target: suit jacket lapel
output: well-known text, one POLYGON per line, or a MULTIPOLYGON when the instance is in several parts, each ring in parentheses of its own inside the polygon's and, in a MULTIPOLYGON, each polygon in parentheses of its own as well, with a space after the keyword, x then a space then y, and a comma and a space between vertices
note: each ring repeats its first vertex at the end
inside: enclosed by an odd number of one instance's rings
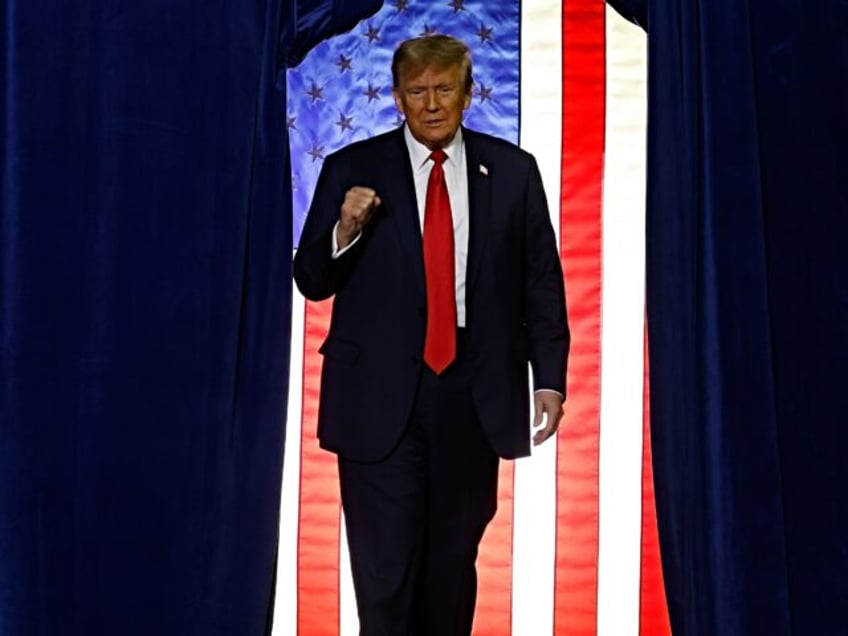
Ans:
POLYGON ((391 142, 387 145, 384 161, 385 171, 389 178, 385 182, 386 191, 384 200, 388 203, 388 211, 393 219, 404 251, 409 259, 414 278, 421 294, 426 297, 420 220, 412 169, 401 126, 392 137, 391 142))
POLYGON ((470 229, 468 262, 466 276, 466 299, 468 299, 472 290, 483 260, 491 215, 491 177, 489 173, 490 167, 487 162, 484 151, 473 132, 463 128, 467 166, 469 197, 469 219, 470 229))

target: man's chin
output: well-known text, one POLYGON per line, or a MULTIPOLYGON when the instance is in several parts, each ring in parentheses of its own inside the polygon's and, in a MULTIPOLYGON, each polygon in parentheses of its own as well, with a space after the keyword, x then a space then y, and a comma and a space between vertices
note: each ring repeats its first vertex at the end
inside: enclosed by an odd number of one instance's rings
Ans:
POLYGON ((424 143, 429 147, 443 147, 449 143, 453 138, 456 131, 452 132, 444 130, 438 131, 427 131, 424 143))
POLYGON ((456 132, 442 125, 430 127, 426 125, 411 131, 416 140, 428 147, 431 150, 438 147, 443 147, 449 143, 453 138, 456 132))

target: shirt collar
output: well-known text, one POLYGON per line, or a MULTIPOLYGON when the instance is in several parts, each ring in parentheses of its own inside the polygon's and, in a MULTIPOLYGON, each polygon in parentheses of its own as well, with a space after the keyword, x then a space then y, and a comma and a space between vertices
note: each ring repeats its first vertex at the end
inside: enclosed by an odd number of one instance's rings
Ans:
MULTIPOLYGON (((414 138, 407 124, 404 124, 404 137, 413 169, 416 171, 423 169, 429 159, 431 152, 426 146, 414 138)), ((460 126, 453 138, 443 149, 447 156, 447 163, 451 162, 455 165, 459 165, 459 160, 463 147, 463 142, 462 129, 460 126)))

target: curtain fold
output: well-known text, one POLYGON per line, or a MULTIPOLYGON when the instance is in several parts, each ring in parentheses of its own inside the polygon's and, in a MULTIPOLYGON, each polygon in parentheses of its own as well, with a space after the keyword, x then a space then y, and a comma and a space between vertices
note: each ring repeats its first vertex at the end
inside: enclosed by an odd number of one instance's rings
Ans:
POLYGON ((262 634, 269 623, 278 523, 290 322, 291 196, 286 143, 284 61, 292 58, 293 36, 317 15, 329 15, 296 40, 301 52, 379 8, 375 0, 274 0, 245 3, 152 0, 130 6, 96 1, 36 3, 8 0, 2 14, 4 69, 0 107, 4 124, 0 240, 0 633, 11 636, 43 634, 262 634))

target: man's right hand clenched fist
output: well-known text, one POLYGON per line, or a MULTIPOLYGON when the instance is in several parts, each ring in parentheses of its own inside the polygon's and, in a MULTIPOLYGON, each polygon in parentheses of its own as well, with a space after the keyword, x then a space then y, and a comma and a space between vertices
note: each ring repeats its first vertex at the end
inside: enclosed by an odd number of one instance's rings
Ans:
POLYGON ((374 211, 381 203, 380 198, 372 188, 356 186, 349 189, 345 195, 345 199, 341 207, 337 236, 338 245, 340 249, 346 247, 361 231, 370 219, 374 211))

